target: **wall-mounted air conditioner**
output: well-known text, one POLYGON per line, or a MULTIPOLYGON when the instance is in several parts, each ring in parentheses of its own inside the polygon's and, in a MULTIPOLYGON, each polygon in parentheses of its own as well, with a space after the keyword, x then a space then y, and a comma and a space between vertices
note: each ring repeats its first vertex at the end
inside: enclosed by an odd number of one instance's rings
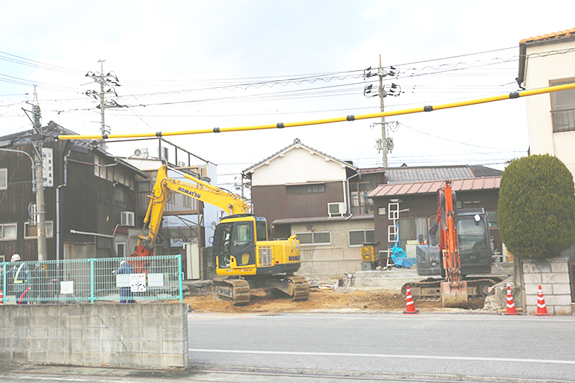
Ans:
POLYGON ((346 207, 344 202, 338 202, 336 203, 328 203, 328 213, 329 217, 336 216, 343 216, 346 212, 346 207))
POLYGON ((134 150, 134 154, 133 157, 140 158, 148 158, 149 155, 148 148, 137 148, 134 150))
POLYGON ((135 225, 135 216, 134 212, 128 211, 122 211, 121 214, 121 226, 127 226, 134 227, 135 225))

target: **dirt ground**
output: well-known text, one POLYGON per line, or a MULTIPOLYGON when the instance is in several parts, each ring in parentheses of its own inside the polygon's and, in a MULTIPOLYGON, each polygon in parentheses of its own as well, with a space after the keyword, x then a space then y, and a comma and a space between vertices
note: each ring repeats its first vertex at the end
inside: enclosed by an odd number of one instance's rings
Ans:
MULTIPOLYGON (((184 303, 188 304, 191 312, 206 313, 274 313, 297 312, 401 312, 406 309, 405 299, 401 294, 379 290, 361 290, 357 289, 346 291, 342 289, 311 289, 308 301, 293 302, 288 298, 270 298, 262 291, 252 291, 250 304, 243 306, 234 306, 228 301, 215 300, 211 294, 193 296, 184 298, 184 303)), ((435 312, 461 310, 457 309, 443 308, 440 301, 415 301, 415 307, 422 312, 435 312)), ((484 303, 484 299, 473 299, 460 309, 472 310, 482 309, 484 303)))

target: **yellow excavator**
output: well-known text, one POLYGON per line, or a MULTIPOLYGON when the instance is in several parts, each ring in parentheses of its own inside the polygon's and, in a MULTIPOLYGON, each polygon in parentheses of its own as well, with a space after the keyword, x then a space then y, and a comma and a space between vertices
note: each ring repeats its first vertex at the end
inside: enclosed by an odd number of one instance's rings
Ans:
POLYGON ((166 204, 172 191, 218 207, 230 214, 222 219, 215 229, 213 248, 213 255, 215 259, 217 277, 213 281, 213 293, 216 298, 232 301, 234 305, 244 305, 249 303, 251 289, 262 288, 272 296, 279 292, 288 295, 295 301, 307 300, 309 293, 309 284, 306 278, 293 275, 301 267, 300 246, 295 234, 286 240, 270 240, 267 222, 265 218, 249 214, 250 208, 244 199, 237 195, 203 181, 188 174, 180 173, 191 182, 169 178, 167 164, 158 169, 157 178, 150 198, 150 202, 144 220, 144 230, 138 237, 138 242, 131 263, 137 272, 145 272, 145 264, 136 257, 152 255, 166 204))

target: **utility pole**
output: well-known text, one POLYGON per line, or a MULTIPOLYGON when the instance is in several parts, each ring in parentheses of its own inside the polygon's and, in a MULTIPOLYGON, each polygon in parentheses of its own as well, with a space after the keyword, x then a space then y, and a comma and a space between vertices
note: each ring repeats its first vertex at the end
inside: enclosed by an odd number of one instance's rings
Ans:
MULTIPOLYGON (((103 71, 103 67, 105 60, 99 60, 100 64, 101 64, 100 79, 100 93, 101 125, 100 130, 102 135, 103 135, 110 132, 106 130, 105 120, 105 101, 104 86, 103 75, 104 77, 103 71)), ((106 145, 104 141, 102 141, 101 143, 100 141, 100 146, 102 149, 106 149, 106 145)))
MULTIPOLYGON (((387 138, 386 131, 385 118, 383 115, 381 118, 382 142, 382 153, 383 167, 386 168, 388 167, 387 152, 387 138)), ((384 74, 381 62, 381 55, 379 55, 379 67, 378 69, 379 85, 380 110, 382 114, 384 111, 384 98, 385 96, 383 86, 383 80, 384 74)))
POLYGON ((34 154, 36 200, 37 234, 38 261, 43 261, 47 253, 46 235, 45 214, 46 209, 45 206, 44 189, 45 191, 43 171, 43 142, 44 138, 42 134, 41 121, 41 113, 37 98, 36 85, 34 85, 34 103, 33 107, 34 123, 34 131, 35 133, 33 138, 34 154))
MULTIPOLYGON (((122 108, 127 106, 118 104, 115 100, 106 101, 106 95, 114 94, 117 98, 118 96, 112 85, 116 86, 120 86, 119 80, 114 74, 110 73, 104 74, 103 65, 104 67, 105 60, 99 60, 100 66, 100 73, 97 74, 90 71, 84 76, 92 78, 94 82, 98 83, 100 86, 99 92, 97 91, 89 90, 84 93, 88 96, 90 96, 99 101, 99 105, 96 107, 100 109, 100 132, 103 137, 110 133, 110 129, 105 122, 105 110, 108 108, 122 108), (105 87, 107 86, 111 86, 106 91, 105 87)), ((101 149, 105 150, 106 146, 105 141, 101 141, 99 145, 101 149)))
MULTIPOLYGON (((382 67, 381 56, 379 54, 379 65, 377 69, 377 73, 372 72, 371 66, 364 71, 364 80, 374 76, 379 76, 379 85, 377 94, 374 93, 373 84, 367 84, 364 88, 364 96, 369 97, 379 96, 380 102, 380 110, 382 113, 385 111, 384 100, 386 96, 399 96, 401 92, 400 86, 393 84, 388 86, 383 84, 384 77, 391 76, 396 76, 396 70, 393 66, 386 68, 382 67)), ((381 122, 372 124, 372 125, 381 124, 381 139, 376 140, 376 149, 382 151, 382 160, 384 169, 388 167, 388 151, 393 150, 393 140, 387 136, 387 124, 383 115, 381 118, 381 122)))

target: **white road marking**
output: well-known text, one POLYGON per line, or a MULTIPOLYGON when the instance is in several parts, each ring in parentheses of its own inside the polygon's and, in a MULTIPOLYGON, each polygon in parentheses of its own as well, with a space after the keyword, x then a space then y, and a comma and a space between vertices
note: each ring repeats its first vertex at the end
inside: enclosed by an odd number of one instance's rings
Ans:
POLYGON ((554 360, 532 359, 506 358, 480 357, 445 356, 415 355, 380 354, 345 353, 302 352, 276 351, 237 350, 194 349, 189 349, 188 352, 209 353, 221 353, 244 354, 256 354, 279 355, 304 356, 320 356, 343 357, 356 357, 367 358, 365 357, 380 358, 407 359, 429 359, 455 361, 478 361, 501 362, 516 362, 527 363, 550 364, 562 364, 575 365, 575 360, 554 360))

